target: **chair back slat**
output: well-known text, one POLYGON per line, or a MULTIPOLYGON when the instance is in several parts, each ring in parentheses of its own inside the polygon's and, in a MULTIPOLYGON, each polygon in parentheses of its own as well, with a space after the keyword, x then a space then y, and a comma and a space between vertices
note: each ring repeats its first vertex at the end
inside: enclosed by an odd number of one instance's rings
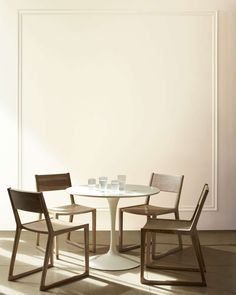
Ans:
POLYGON ((15 209, 20 210, 31 212, 40 213, 44 213, 45 209, 42 202, 42 193, 36 192, 30 192, 8 189, 9 194, 12 204, 13 205, 15 209))
POLYGON ((153 173, 152 176, 151 181, 151 185, 153 186, 157 186, 161 191, 168 192, 179 193, 180 189, 181 189, 183 180, 183 176, 170 175, 160 174, 153 173))
POLYGON ((50 231, 52 231, 52 226, 49 215, 44 198, 42 192, 33 192, 18 190, 8 188, 8 192, 10 199, 16 223, 18 227, 22 227, 23 223, 22 223, 20 215, 18 211, 19 210, 35 213, 39 213, 44 215, 49 232, 50 231))
MULTIPOLYGON (((177 208, 179 204, 180 197, 182 189, 184 177, 183 175, 168 175, 164 174, 152 173, 150 181, 150 186, 158 187, 161 190, 159 191, 175 193, 176 195, 175 208, 177 208)), ((150 200, 150 196, 149 195, 146 199, 146 203, 148 204, 150 200)))
POLYGON ((206 198, 209 192, 209 189, 208 184, 205 184, 203 188, 197 204, 191 220, 192 220, 192 228, 195 228, 197 225, 202 209, 206 200, 206 198))
POLYGON ((35 175, 37 191, 46 191, 63 190, 69 187, 71 187, 71 181, 69 172, 64 174, 57 174, 39 175, 35 175))

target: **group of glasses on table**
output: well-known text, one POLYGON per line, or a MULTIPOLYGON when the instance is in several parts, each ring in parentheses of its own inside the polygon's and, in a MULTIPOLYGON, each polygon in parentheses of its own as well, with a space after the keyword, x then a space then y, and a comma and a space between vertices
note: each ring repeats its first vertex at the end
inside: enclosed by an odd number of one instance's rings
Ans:
MULTIPOLYGON (((102 191, 106 191, 108 189, 115 192, 121 191, 125 190, 126 179, 126 175, 118 175, 116 179, 111 180, 109 184, 108 179, 108 177, 106 176, 102 176, 98 178, 98 189, 102 191)), ((97 183, 96 178, 89 178, 88 181, 88 187, 92 189, 97 188, 97 183)))

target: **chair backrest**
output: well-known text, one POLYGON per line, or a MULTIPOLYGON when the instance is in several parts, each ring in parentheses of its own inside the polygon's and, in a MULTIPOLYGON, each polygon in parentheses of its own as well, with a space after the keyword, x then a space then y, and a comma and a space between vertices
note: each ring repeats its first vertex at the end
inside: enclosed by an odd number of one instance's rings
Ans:
POLYGON ((208 184, 205 184, 203 187, 202 191, 200 195, 199 199, 194 212, 191 220, 192 222, 191 229, 196 228, 201 212, 205 202, 207 196, 209 192, 209 189, 208 184))
POLYGON ((39 175, 35 175, 36 183, 36 187, 38 192, 48 191, 63 190, 69 187, 71 187, 71 182, 70 175, 69 173, 66 173, 62 174, 55 174, 39 175))
POLYGON ((19 210, 36 213, 39 213, 44 214, 47 223, 49 228, 51 225, 50 220, 48 212, 42 192, 33 192, 18 190, 10 188, 8 188, 8 192, 13 211, 17 225, 20 226, 22 225, 21 219, 19 214, 18 211, 19 210))
MULTIPOLYGON (((152 173, 150 181, 150 186, 158 187, 161 190, 159 191, 175 193, 176 195, 175 207, 176 209, 179 205, 180 197, 182 189, 184 177, 183 175, 168 175, 164 174, 152 173)), ((150 196, 148 196, 146 200, 147 204, 148 204, 150 200, 150 196)))

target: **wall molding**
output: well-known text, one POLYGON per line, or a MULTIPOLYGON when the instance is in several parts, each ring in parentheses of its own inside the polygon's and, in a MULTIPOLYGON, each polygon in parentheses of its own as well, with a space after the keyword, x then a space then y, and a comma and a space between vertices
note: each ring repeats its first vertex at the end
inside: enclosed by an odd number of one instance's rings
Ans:
MULTIPOLYGON (((206 211, 218 211, 218 15, 217 11, 170 11, 136 10, 98 10, 94 9, 88 10, 71 10, 39 9, 41 10, 33 9, 28 9, 26 10, 18 10, 18 70, 17 105, 17 164, 18 186, 20 189, 22 185, 23 162, 22 139, 23 130, 22 121, 23 116, 22 111, 23 97, 22 88, 22 71, 23 63, 22 59, 23 41, 23 20, 24 16, 28 15, 71 14, 79 14, 90 13, 95 14, 99 13, 108 14, 124 14, 131 15, 136 14, 140 15, 149 14, 160 16, 205 16, 211 18, 212 34, 212 75, 211 79, 212 83, 212 95, 211 99, 212 107, 212 154, 211 165, 212 177, 211 196, 212 196, 210 205, 206 205, 204 209, 206 211)), ((190 211, 194 210, 194 207, 190 206, 183 206, 179 209, 182 211, 190 211)), ((98 209, 102 211, 108 209, 102 208, 98 209)))

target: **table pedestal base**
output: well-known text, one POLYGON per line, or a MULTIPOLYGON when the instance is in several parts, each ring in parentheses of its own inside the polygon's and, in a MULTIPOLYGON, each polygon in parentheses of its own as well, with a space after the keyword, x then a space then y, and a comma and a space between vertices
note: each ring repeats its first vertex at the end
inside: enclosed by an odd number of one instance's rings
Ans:
POLYGON ((90 261, 89 266, 92 268, 100 270, 125 270, 135 268, 139 266, 140 264, 140 258, 129 255, 120 255, 118 252, 116 253, 110 251, 105 254, 95 256, 90 258, 90 261))

